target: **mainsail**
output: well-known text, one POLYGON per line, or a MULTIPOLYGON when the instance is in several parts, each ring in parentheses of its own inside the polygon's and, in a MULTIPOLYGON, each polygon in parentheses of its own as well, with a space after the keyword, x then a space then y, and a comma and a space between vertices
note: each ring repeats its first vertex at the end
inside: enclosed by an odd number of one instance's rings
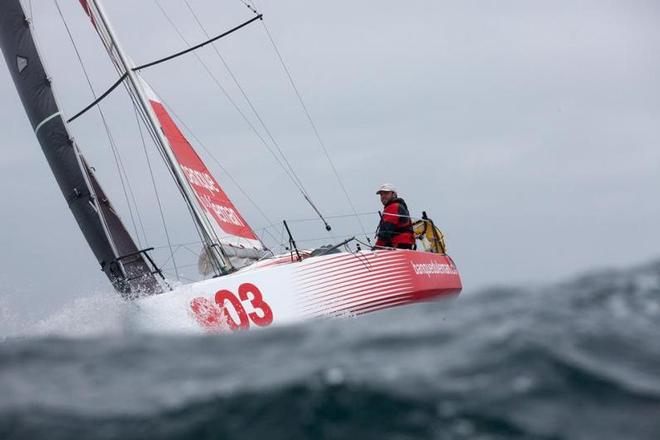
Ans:
POLYGON ((0 4, 0 45, 10 72, 33 129, 62 192, 81 230, 102 268, 116 289, 127 299, 145 293, 156 293, 162 290, 149 265, 115 212, 93 173, 69 133, 53 93, 50 80, 45 71, 34 41, 30 27, 19 0, 3 0, 0 4))
MULTIPOLYGON (((244 265, 246 261, 260 258, 265 253, 265 247, 225 193, 195 150, 174 121, 158 96, 138 72, 130 72, 136 80, 129 90, 137 94, 141 92, 147 98, 150 108, 147 110, 153 114, 165 139, 163 147, 172 153, 175 161, 169 165, 175 168, 174 172, 184 176, 186 185, 191 189, 195 199, 194 206, 200 207, 204 218, 200 224, 212 241, 211 246, 218 244, 222 247, 224 256, 228 257, 234 267, 244 265), (141 88, 139 92, 131 88, 141 88)), ((116 42, 111 36, 111 31, 101 15, 96 1, 79 0, 95 28, 109 55, 119 72, 124 73, 127 69, 123 63, 116 42)))

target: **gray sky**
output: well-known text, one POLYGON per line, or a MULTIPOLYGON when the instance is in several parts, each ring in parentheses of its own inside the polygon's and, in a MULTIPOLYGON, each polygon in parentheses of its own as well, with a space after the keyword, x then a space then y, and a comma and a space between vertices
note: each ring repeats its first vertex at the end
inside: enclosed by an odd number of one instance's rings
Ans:
MULTIPOLYGON (((660 133, 660 64, 658 60, 660 5, 657 1, 459 1, 306 2, 299 0, 262 1, 258 3, 359 212, 374 212, 380 208, 374 189, 385 180, 395 184, 415 215, 425 209, 446 234, 449 251, 461 269, 466 289, 501 283, 552 281, 592 267, 628 265, 658 256, 660 133)), ((66 206, 33 135, 6 68, 0 68, 0 115, 3 137, 0 165, 1 207, 0 302, 27 307, 32 303, 59 304, 92 290, 111 291, 66 206)), ((145 73, 147 79, 273 221, 314 217, 268 152, 191 54, 145 73)), ((324 214, 339 215, 351 212, 260 24, 256 23, 217 44, 324 214)), ((32 1, 40 46, 64 111, 70 116, 92 99, 70 43, 52 2, 32 1)), ((128 52, 140 64, 184 47, 153 1, 106 1, 114 25, 128 52)), ((142 208, 146 233, 153 245, 165 244, 131 107, 121 89, 103 104, 142 208)), ((70 127, 128 226, 132 226, 98 113, 92 112, 70 127)), ((77 1, 59 0, 98 93, 117 78, 77 1)), ((189 0, 211 33, 220 33, 251 16, 239 0, 189 0)), ((193 238, 177 194, 165 181, 162 167, 155 172, 164 182, 161 189, 170 230, 179 242, 193 238)), ((268 223, 206 154, 201 152, 213 172, 255 230, 268 223)), ((180 0, 160 0, 192 43, 204 39, 180 0)), ((245 112, 247 107, 211 48, 198 52, 245 112)), ((294 227, 299 239, 328 237, 320 226, 308 223, 294 227)), ((335 220, 337 236, 360 231, 355 220, 335 220)), ((363 219, 370 232, 376 227, 377 216, 363 219)))

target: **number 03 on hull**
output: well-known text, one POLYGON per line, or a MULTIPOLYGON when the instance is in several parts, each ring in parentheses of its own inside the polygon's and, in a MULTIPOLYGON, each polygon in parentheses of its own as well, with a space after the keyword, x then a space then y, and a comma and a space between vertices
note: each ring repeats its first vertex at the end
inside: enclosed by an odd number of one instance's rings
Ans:
MULTIPOLYGON (((252 8, 255 16, 230 30, 197 45, 152 62, 136 65, 123 49, 100 0, 78 0, 119 76, 113 86, 72 117, 65 117, 55 97, 51 77, 47 74, 33 37, 34 23, 27 17, 19 0, 0 0, 0 47, 31 126, 70 210, 101 268, 119 294, 126 300, 134 301, 139 318, 135 324, 165 329, 203 329, 209 331, 229 331, 295 323, 318 317, 353 316, 400 305, 459 294, 462 282, 453 261, 446 255, 442 235, 427 218, 415 226, 415 233, 424 251, 385 249, 350 252, 336 252, 345 242, 325 250, 326 254, 310 253, 274 256, 235 206, 174 120, 163 102, 141 74, 145 69, 186 54, 261 19, 262 15, 252 8), (173 288, 149 252, 153 247, 142 248, 126 227, 111 203, 95 172, 70 132, 71 124, 122 84, 129 95, 140 127, 144 126, 176 189, 198 235, 204 262, 202 274, 210 278, 173 288)), ((149 162, 139 176, 152 183, 158 196, 149 162)), ((171 253, 166 262, 175 258, 164 217, 161 218, 171 253)), ((322 216, 307 194, 300 190, 318 215, 322 216)))
POLYGON ((459 294, 462 287, 459 273, 451 258, 446 255, 408 250, 378 250, 353 253, 344 252, 295 261, 287 255, 260 262, 232 274, 179 287, 171 292, 145 298, 137 301, 140 323, 160 329, 205 329, 209 331, 228 331, 264 327, 281 324, 292 324, 319 317, 348 317, 406 304, 455 296, 459 294))

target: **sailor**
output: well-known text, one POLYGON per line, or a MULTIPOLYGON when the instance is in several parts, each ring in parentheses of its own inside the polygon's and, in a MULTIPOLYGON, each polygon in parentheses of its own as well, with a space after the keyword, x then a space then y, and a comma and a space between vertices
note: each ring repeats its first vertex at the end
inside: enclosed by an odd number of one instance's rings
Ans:
POLYGON ((404 249, 412 249, 415 241, 411 218, 405 201, 399 197, 395 188, 392 184, 386 183, 379 187, 377 192, 384 207, 383 213, 377 231, 377 236, 376 247, 390 247, 404 249))

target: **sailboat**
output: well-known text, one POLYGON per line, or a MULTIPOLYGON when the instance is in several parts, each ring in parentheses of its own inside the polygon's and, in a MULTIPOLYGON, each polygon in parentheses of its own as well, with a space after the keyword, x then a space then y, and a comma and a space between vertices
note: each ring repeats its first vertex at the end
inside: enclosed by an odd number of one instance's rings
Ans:
POLYGON ((32 26, 18 0, 0 0, 0 46, 31 125, 67 203, 102 270, 120 296, 134 304, 140 320, 171 329, 236 330, 294 323, 321 317, 354 316, 403 305, 458 295, 462 288, 459 272, 451 257, 446 254, 442 234, 427 217, 414 223, 420 246, 416 250, 365 247, 352 249, 347 241, 319 249, 298 249, 291 234, 289 251, 278 256, 270 252, 235 206, 176 123, 161 100, 140 73, 142 69, 189 52, 263 17, 259 14, 228 32, 157 62, 136 66, 123 49, 100 0, 79 0, 120 76, 117 82, 87 108, 91 108, 119 85, 126 87, 134 105, 147 127, 193 221, 203 246, 202 261, 209 278, 173 287, 150 254, 151 248, 140 248, 113 207, 81 149, 70 134, 70 123, 83 112, 67 120, 58 105, 35 43, 32 26))

